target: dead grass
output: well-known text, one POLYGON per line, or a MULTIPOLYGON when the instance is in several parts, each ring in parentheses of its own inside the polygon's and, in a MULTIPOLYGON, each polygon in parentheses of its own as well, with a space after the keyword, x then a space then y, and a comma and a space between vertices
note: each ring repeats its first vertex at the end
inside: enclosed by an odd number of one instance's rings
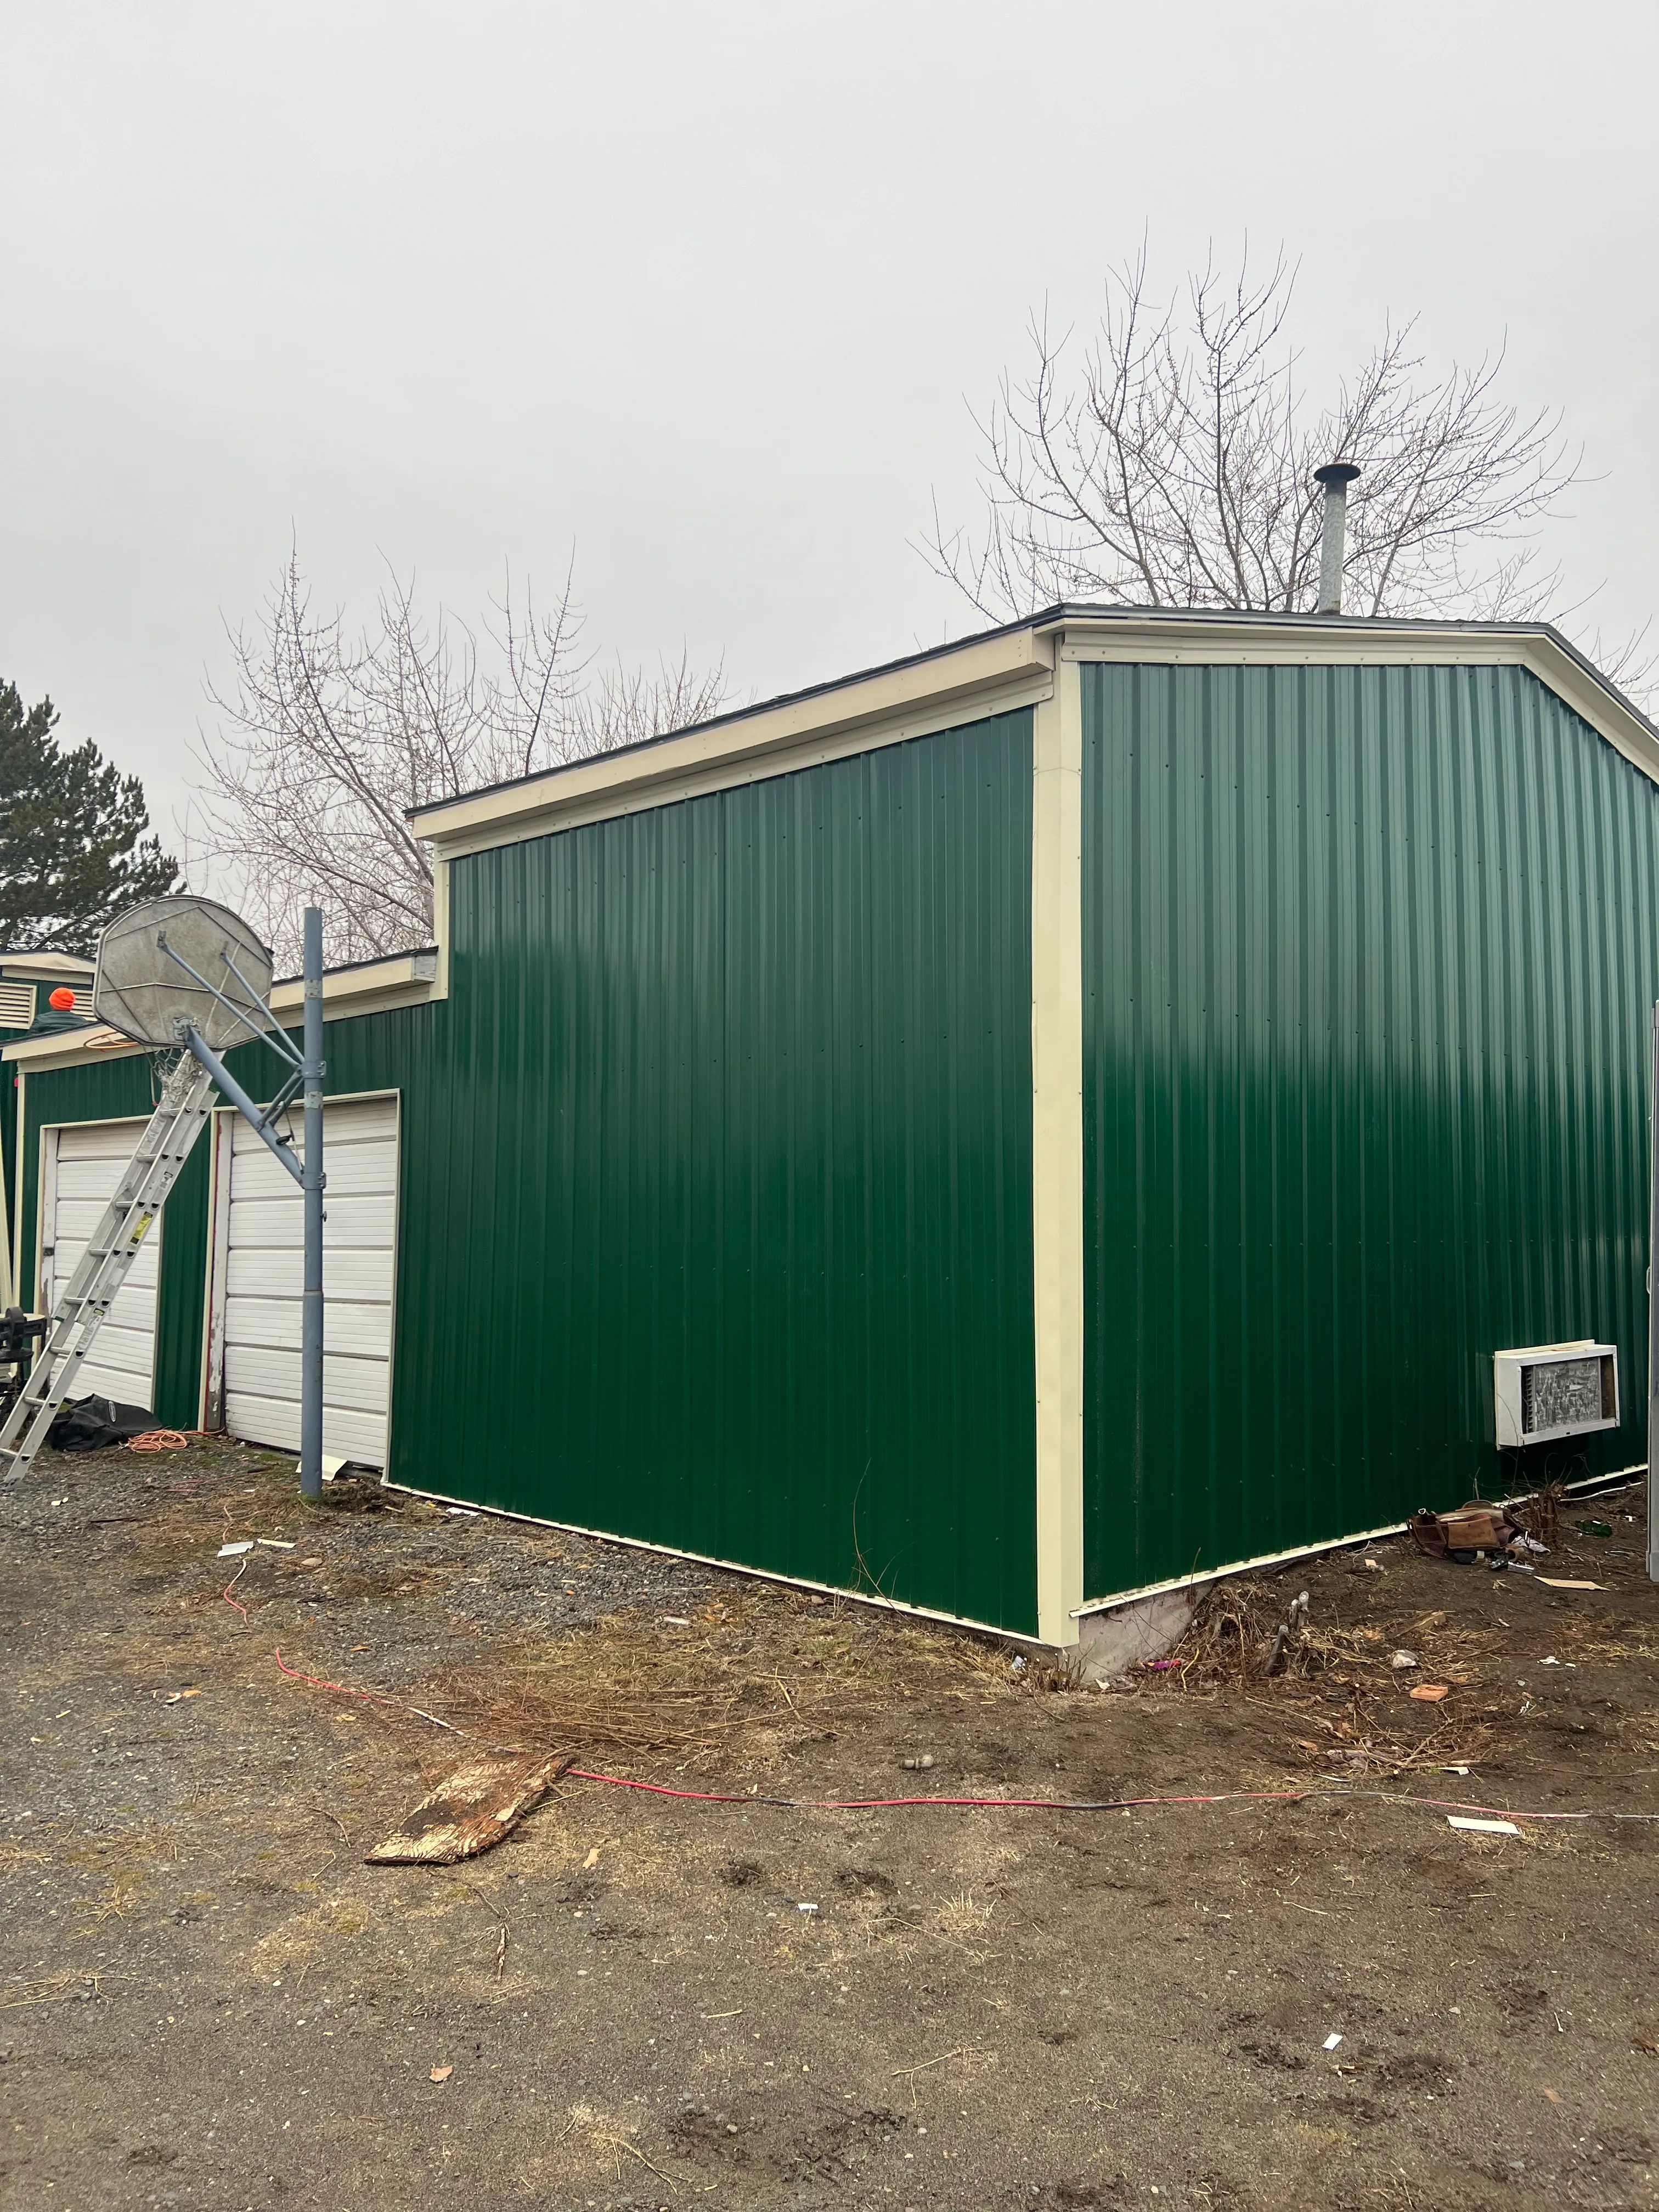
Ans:
POLYGON ((967 1946, 975 1943, 990 1926, 995 1912, 994 1902, 978 1897, 970 1890, 965 1889, 941 1902, 932 1915, 932 1926, 945 1940, 967 1946))
POLYGON ((55 1973, 25 1983, 14 1984, 0 1992, 0 2010, 45 2002, 65 2000, 87 1987, 94 1996, 99 1995, 106 1969, 65 1968, 55 1973))
POLYGON ((28 1866, 50 1863, 55 1855, 52 1850, 27 1848, 9 1839, 0 1842, 0 1880, 28 1866))
POLYGON ((589 2105, 579 2104, 568 2109, 565 2123, 554 2141, 560 2148, 577 2141, 601 2164, 610 2168, 612 2179, 619 2185, 624 2176, 623 2157, 634 2160, 677 2191, 678 2185, 630 2140, 631 2124, 589 2105))
MULTIPOLYGON (((896 1622, 862 1607, 759 1586, 707 1607, 684 1629, 650 1627, 622 1614, 548 1644, 497 1645, 488 1663, 453 1670, 424 1686, 408 1700, 474 1741, 526 1753, 571 1752, 631 1760, 668 1754, 684 1765, 772 1764, 808 1741, 826 1740, 896 1704, 945 1695, 974 1704, 1020 1695, 1003 1651, 983 1640, 896 1622)), ((410 1712, 377 1705, 364 1713, 403 1733, 422 1728, 410 1712)), ((447 1756, 428 1726, 422 1749, 434 1760, 447 1756)))

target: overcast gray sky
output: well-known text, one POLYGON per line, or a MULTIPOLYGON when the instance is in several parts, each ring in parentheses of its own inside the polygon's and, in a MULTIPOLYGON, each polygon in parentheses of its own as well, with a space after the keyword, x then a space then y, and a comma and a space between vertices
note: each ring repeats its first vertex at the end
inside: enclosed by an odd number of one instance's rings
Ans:
POLYGON ((743 695, 791 688, 933 641, 964 618, 911 549, 936 487, 945 512, 972 513, 975 447, 963 398, 984 398, 1045 295, 1060 316, 1092 315, 1104 272, 1150 234, 1154 267, 1170 283, 1207 248, 1285 245, 1303 261, 1298 320, 1316 384, 1364 353, 1386 315, 1416 314, 1432 359, 1470 358, 1508 338, 1507 394, 1562 406, 1593 473, 1551 540, 1610 634, 1640 624, 1659 601, 1655 84, 1659 81, 1659 9, 1645 4, 1222 5, 757 4, 189 4, 7 0, 0 8, 3 500, 0 504, 0 671, 145 778, 162 825, 184 797, 207 670, 226 671, 221 622, 253 612, 295 532, 321 599, 367 605, 384 556, 467 615, 499 586, 503 562, 551 588, 574 549, 590 643, 724 659, 743 695))

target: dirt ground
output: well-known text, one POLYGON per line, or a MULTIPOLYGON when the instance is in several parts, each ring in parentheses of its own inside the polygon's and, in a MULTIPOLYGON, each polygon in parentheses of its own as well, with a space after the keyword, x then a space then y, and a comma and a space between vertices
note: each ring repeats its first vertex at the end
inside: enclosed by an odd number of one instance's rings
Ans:
POLYGON ((1645 2207, 1658 2203, 1659 1594, 1645 1581, 1639 1490, 1571 1502, 1538 1570, 1605 1584, 1582 1593, 1376 1545, 1377 1573, 1345 1553, 1217 1593, 1176 1664, 1106 1692, 1054 1683, 996 1644, 598 1543, 341 1486, 322 1508, 301 1507, 289 1462, 202 1444, 179 1454, 43 1460, 0 1500, 0 1615, 7 1657, 0 1863, 0 2205, 66 2212, 158 2207, 291 2212, 520 2208, 1146 2207, 1203 2212, 1316 2208, 1645 2207), (919 1808, 844 1812, 652 1796, 569 1778, 494 1852, 452 1869, 366 1866, 362 1853, 477 1742, 570 1751, 588 1771, 744 1796, 1028 1796, 1101 1800, 1231 1791, 1292 1793, 1100 1812, 919 1808), (1577 1815, 1501 1837, 1453 1831, 1445 1808, 1409 1798, 1577 1815), (1305 1589, 1309 1626, 1280 1676, 1263 1672, 1273 1623, 1305 1589), (220 1559, 220 1545, 261 1536, 292 1544, 220 1559))

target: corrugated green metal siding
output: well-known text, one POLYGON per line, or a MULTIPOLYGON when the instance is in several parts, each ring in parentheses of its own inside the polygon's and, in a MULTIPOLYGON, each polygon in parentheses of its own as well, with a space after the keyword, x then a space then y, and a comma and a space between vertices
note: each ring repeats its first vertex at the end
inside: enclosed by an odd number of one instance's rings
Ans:
MULTIPOLYGON (((916 1603, 1028 1632, 1035 1627, 1030 937, 1031 718, 1024 712, 684 803, 467 858, 451 870, 452 996, 447 1003, 328 1024, 328 1092, 401 1091, 402 1184, 392 1422, 392 1476, 412 1486, 916 1603)), ((117 1113, 93 1079, 148 1084, 148 1062, 31 1078, 30 1122, 117 1113)), ((270 1055, 247 1046, 232 1064, 258 1097, 270 1089, 270 1055)), ((173 1295, 179 1328, 202 1309, 201 1266, 173 1295)))
MULTIPOLYGON (((203 1139, 187 1163, 164 1209, 158 1291, 155 1413, 163 1425, 194 1429, 199 1419, 203 1352, 204 1256, 209 1202, 209 1147, 203 1139)), ((34 1295, 41 1128, 48 1124, 149 1116, 157 1098, 149 1058, 125 1057, 83 1066, 29 1075, 26 1083, 23 1223, 20 1294, 27 1305, 34 1295)))
POLYGON ((921 1603, 1018 1628, 1035 1622, 1030 1031, 1030 715, 1022 714, 465 860, 452 871, 453 1020, 430 1112, 406 1111, 406 1176, 433 1194, 424 1221, 407 1208, 393 1449, 399 1474, 510 1507, 921 1603))
POLYGON ((1490 1354, 1498 1348, 1591 1334, 1618 1343, 1625 1428, 1585 1442, 1580 1473, 1644 1458, 1648 1015, 1659 988, 1659 792, 1529 675, 1516 670, 1086 667, 1085 672, 1085 1559, 1091 1598, 1385 1522, 1496 1482, 1490 1354))
MULTIPOLYGON (((17 1070, 0 1062, 0 1177, 3 1197, 0 1212, 9 1248, 13 1241, 15 1226, 12 1215, 16 1203, 15 1158, 17 1107, 17 1070)), ((0 1044, 7 1041, 3 1033, 0 1033, 0 1044)))

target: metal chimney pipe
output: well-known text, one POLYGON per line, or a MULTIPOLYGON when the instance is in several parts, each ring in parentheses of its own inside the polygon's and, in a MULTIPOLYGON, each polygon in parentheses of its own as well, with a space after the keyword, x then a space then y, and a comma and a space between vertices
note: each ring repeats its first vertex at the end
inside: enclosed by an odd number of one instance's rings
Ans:
POLYGON ((1324 488, 1324 508, 1317 613, 1334 616, 1341 612, 1342 582, 1345 552, 1346 513, 1348 484, 1362 472, 1358 465, 1346 462, 1332 462, 1315 471, 1315 480, 1324 488))

